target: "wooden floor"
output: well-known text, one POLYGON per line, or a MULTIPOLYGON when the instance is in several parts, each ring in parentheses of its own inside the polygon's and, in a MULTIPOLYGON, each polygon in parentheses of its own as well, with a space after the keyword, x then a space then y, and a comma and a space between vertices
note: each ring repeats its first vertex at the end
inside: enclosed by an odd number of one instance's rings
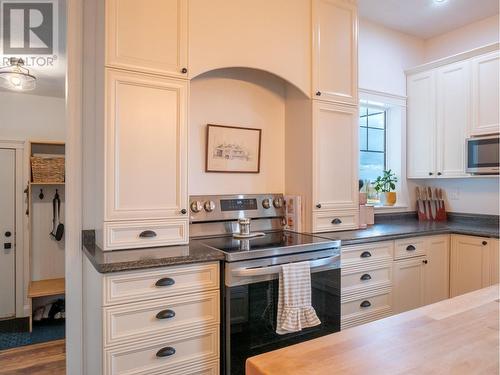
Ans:
POLYGON ((25 346, 8 350, 0 351, 0 375, 65 375, 65 340, 57 340, 50 342, 25 346))

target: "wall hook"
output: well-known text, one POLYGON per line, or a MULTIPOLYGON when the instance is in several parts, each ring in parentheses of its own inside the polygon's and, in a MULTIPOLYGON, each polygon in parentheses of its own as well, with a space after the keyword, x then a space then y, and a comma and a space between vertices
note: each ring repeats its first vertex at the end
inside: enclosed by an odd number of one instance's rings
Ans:
POLYGON ((40 189, 40 192, 38 198, 39 196, 39 199, 43 200, 44 198, 44 196, 43 189, 40 189))

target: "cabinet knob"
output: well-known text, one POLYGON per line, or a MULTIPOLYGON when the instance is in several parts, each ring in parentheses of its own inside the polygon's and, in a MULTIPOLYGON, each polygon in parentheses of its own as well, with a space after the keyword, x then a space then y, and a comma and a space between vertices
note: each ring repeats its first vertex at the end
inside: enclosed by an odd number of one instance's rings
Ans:
POLYGON ((5 233, 5 237, 10 237, 12 235, 10 231, 6 231, 5 233))
POLYGON ((317 91, 316 94, 316 96, 321 96, 321 92, 319 91, 317 91))
POLYGON ((432 176, 433 174, 433 172, 429 172, 429 176, 432 176))
POLYGON ((181 215, 182 213, 183 215, 187 213, 187 210, 185 209, 181 209, 180 213, 181 211, 181 215))
POLYGON ((171 278, 167 277, 166 277, 158 280, 155 284, 155 285, 160 287, 167 286, 171 286, 175 284, 175 280, 171 278))
POLYGON ((151 230, 146 230, 142 232, 139 235, 140 238, 153 238, 157 236, 156 232, 155 232, 151 230))
POLYGON ((336 218, 332 220, 331 223, 332 224, 333 224, 337 225, 342 223, 342 221, 338 218, 336 218))
POLYGON ((422 260, 423 264, 427 264, 428 262, 428 260, 423 260, 423 262, 422 260))
POLYGON ((365 308, 370 307, 371 305, 371 304, 368 300, 364 300, 366 301, 361 302, 360 307, 365 308))
POLYGON ((372 255, 369 251, 365 251, 359 256, 362 258, 367 258, 372 256, 372 255))
POLYGON ((484 245, 484 246, 488 244, 488 242, 486 241, 482 241, 482 245, 484 245))
POLYGON ((438 172, 437 175, 440 176, 443 174, 440 172, 438 172))
POLYGON ((156 356, 160 358, 165 357, 171 356, 175 354, 176 352, 175 348, 171 347, 165 347, 161 349, 156 353, 156 356))
POLYGON ((316 208, 320 209, 322 207, 321 204, 317 204, 316 207, 316 208))
POLYGON ((182 68, 181 71, 181 73, 186 74, 188 72, 187 68, 182 68))
POLYGON ((412 245, 408 245, 410 246, 407 246, 406 250, 409 251, 415 251, 416 249, 416 247, 412 245))
POLYGON ((170 319, 174 317, 175 317, 175 311, 168 309, 164 310, 163 310, 157 313, 156 318, 161 320, 162 319, 170 319))
POLYGON ((371 275, 367 274, 363 274, 360 278, 360 280, 365 281, 370 280, 372 279, 371 275))

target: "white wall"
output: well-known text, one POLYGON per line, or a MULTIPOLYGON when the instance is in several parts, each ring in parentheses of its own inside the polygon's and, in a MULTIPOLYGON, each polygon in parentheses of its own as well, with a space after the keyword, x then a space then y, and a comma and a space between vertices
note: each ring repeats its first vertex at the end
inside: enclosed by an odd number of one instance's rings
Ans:
POLYGON ((406 79, 404 70, 423 63, 424 49, 424 41, 416 37, 393 30, 364 19, 360 19, 359 26, 359 88, 404 96, 406 95, 406 79))
POLYGON ((432 61, 472 49, 499 41, 499 14, 478 21, 441 35, 425 40, 424 46, 425 58, 426 62, 432 61))
POLYGON ((0 139, 35 140, 65 140, 65 99, 63 98, 40 96, 6 92, 0 92, 0 139))
POLYGON ((276 193, 284 191, 284 163, 285 83, 282 79, 268 73, 255 70, 235 68, 219 70, 204 74, 191 81, 190 94, 189 143, 189 195, 204 194, 261 193, 276 193), (261 172, 257 174, 223 173, 205 173, 206 124, 227 125, 262 129, 261 164, 261 172))
MULTIPOLYGON (((498 15, 497 15, 431 39, 426 41, 385 27, 363 19, 360 20, 359 41, 359 88, 406 96, 406 82, 404 70, 426 62, 475 48, 490 43, 498 41, 498 15)), ((499 180, 494 178, 474 178, 472 179, 426 180, 409 180, 408 185, 410 204, 409 210, 415 210, 415 185, 423 185, 443 188, 448 198, 447 203, 447 209, 452 212, 478 213, 499 215, 499 180), (458 188, 458 196, 453 194, 458 188)))

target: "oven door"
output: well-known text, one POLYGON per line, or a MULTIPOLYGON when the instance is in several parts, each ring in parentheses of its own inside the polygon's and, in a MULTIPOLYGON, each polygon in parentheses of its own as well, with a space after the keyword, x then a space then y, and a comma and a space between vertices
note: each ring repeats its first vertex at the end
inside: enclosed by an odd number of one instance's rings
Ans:
POLYGON ((225 314, 224 373, 234 375, 245 375, 245 360, 252 356, 329 334, 340 330, 340 270, 339 257, 328 257, 323 263, 330 261, 330 264, 313 267, 314 262, 311 262, 311 270, 312 304, 321 323, 317 326, 305 329, 299 332, 282 335, 276 334, 276 326, 278 295, 278 272, 271 279, 262 281, 263 272, 266 272, 265 267, 252 269, 256 271, 255 282, 249 282, 243 285, 225 286, 225 314))
POLYGON ((500 169, 499 160, 499 136, 492 136, 488 137, 472 138, 467 139, 467 165, 466 172, 477 174, 498 174, 500 169))

